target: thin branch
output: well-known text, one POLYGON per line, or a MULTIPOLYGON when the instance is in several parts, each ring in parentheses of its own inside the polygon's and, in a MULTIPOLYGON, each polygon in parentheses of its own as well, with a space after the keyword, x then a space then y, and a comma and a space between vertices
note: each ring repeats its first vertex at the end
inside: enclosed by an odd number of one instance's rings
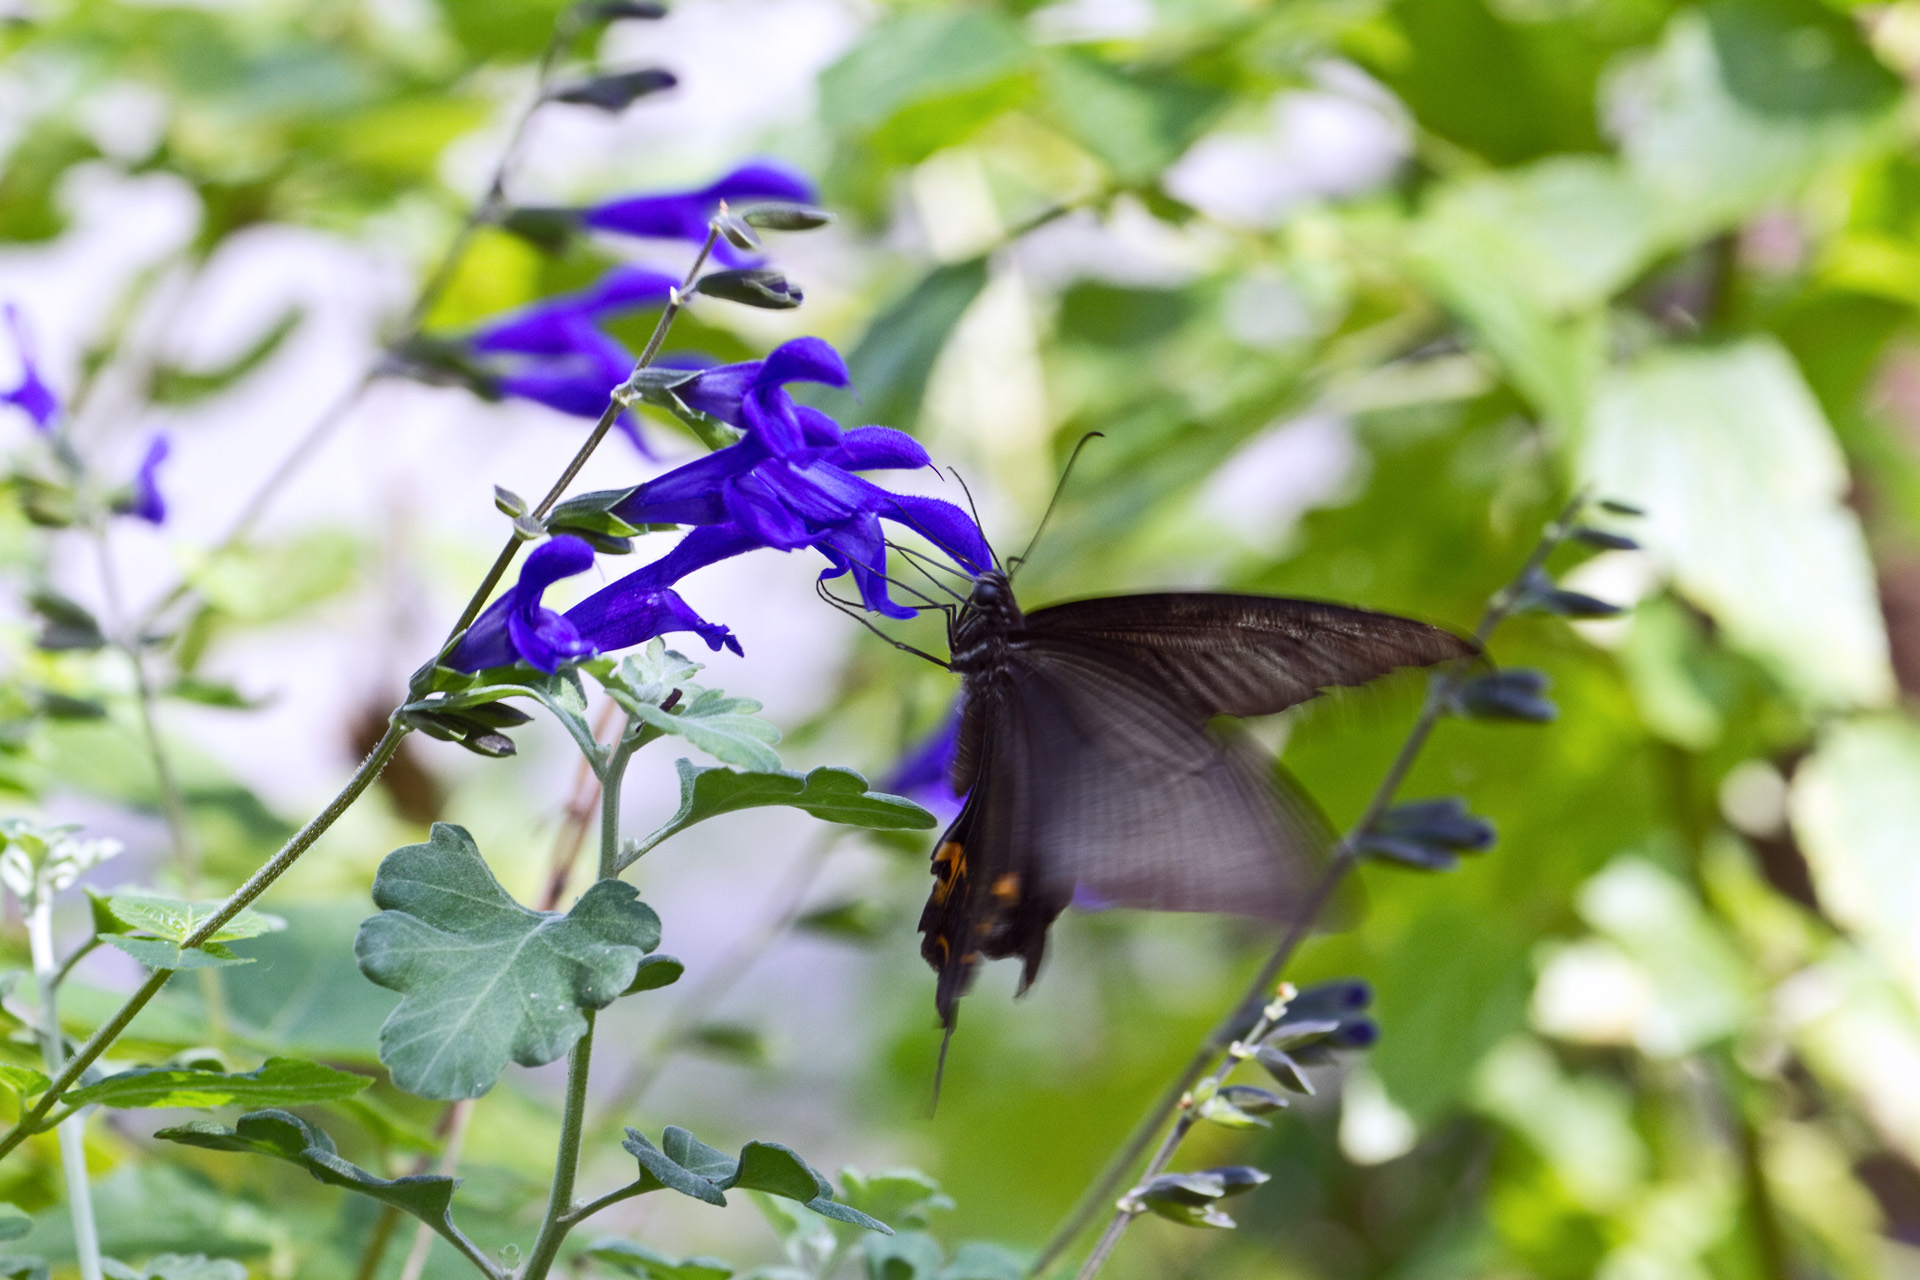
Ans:
POLYGON ((645 1193, 649 1189, 641 1179, 582 1204, 563 1216, 564 1224, 570 1228, 577 1225, 612 1205, 645 1193))
MULTIPOLYGON (((1359 841, 1387 809, 1462 681, 1463 664, 1457 663, 1431 680, 1422 709, 1363 813, 1336 846, 1327 869, 1302 912, 1227 1015, 1208 1036, 1173 1086, 1164 1094, 1055 1235, 1027 1274, 1037 1277, 1072 1243, 1173 1111, 1179 1115, 1134 1185, 1144 1185, 1163 1171, 1196 1121, 1188 1093, 1215 1059, 1227 1055, 1214 1069, 1215 1078, 1223 1081, 1240 1060, 1232 1054, 1235 1022, 1246 1005, 1269 998, 1280 975, 1341 883, 1360 859, 1359 841)), ((1567 537, 1575 517, 1588 500, 1584 493, 1573 500, 1548 527, 1520 571, 1492 597, 1473 635, 1482 648, 1494 629, 1511 614, 1522 598, 1523 585, 1567 537)), ((1123 1198, 1076 1279, 1094 1280, 1142 1206, 1123 1198)), ((1264 1016, 1248 1036, 1249 1044, 1271 1030, 1264 1016)))
MULTIPOLYGON (((84 1117, 74 1112, 61 1117, 56 1127, 77 1263, 83 1280, 102 1280, 102 1259, 84 1149, 84 1117)), ((59 1072, 66 1043, 58 1019, 56 964, 51 917, 51 885, 39 879, 27 915, 31 963, 38 990, 40 1033, 44 1063, 48 1072, 59 1072)))
POLYGON ((79 946, 62 962, 52 978, 52 985, 57 990, 64 982, 75 965, 102 944, 101 936, 97 932, 79 946))
POLYGON ((199 880, 198 854, 184 797, 158 729, 155 694, 145 666, 138 635, 125 630, 126 615, 118 576, 105 524, 96 521, 93 532, 103 590, 110 613, 109 629, 112 645, 124 655, 134 679, 135 697, 147 751, 153 765, 174 860, 180 865, 190 893, 199 880))
MULTIPOLYGON (((225 924, 262 894, 313 845, 376 779, 398 749, 408 730, 396 722, 390 722, 386 733, 330 803, 294 835, 181 944, 181 950, 195 949, 212 938, 225 924)), ((125 1030, 134 1018, 177 971, 162 969, 151 974, 112 1017, 92 1034, 39 1099, 0 1140, 0 1157, 4 1157, 31 1133, 86 1070, 125 1030)))

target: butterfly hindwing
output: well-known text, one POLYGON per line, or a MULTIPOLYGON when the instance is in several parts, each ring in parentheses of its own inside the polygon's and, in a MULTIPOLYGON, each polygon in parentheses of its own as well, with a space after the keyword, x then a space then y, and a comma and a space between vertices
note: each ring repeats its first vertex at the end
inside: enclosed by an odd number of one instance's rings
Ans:
POLYGON ((923 956, 939 975, 935 1001, 942 1020, 950 1026, 954 1007, 969 985, 980 959, 1020 955, 1023 961, 1022 990, 1037 973, 1049 927, 1071 898, 1071 885, 1063 891, 1043 885, 1033 823, 1040 809, 1042 725, 1050 709, 1027 704, 1013 686, 1012 672, 1002 671, 968 680, 960 740, 971 745, 963 786, 971 787, 961 813, 943 835, 933 857, 935 883, 920 921, 923 956))
POLYGON ((1022 987, 1031 982, 1042 957, 1047 929, 1076 894, 1103 905, 1241 914, 1282 921, 1305 898, 1317 856, 1330 839, 1323 819, 1247 742, 1189 718, 1152 685, 1064 650, 1025 648, 994 674, 970 680, 961 736, 976 743, 968 802, 934 853, 935 886, 922 918, 923 955, 941 975, 936 999, 944 1021, 967 986, 979 959, 1018 955, 1024 963, 1022 987))

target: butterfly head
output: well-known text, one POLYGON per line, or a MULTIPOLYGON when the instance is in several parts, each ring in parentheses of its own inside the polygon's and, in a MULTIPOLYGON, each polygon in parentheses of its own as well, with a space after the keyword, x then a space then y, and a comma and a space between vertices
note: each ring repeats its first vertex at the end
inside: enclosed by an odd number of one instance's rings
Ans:
POLYGON ((996 569, 983 572, 975 581, 964 607, 960 610, 950 626, 949 641, 952 668, 963 673, 984 668, 1004 659, 1009 633, 1022 625, 1024 619, 1005 574, 996 569))

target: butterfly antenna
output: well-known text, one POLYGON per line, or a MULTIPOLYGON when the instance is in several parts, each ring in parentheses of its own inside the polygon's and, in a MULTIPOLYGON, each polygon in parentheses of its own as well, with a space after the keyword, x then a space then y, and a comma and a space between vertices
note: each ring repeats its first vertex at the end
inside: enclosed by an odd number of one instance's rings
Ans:
POLYGON ((864 626, 881 639, 897 649, 913 654, 947 670, 952 670, 948 662, 922 650, 891 637, 865 616, 864 611, 858 607, 833 595, 827 588, 824 581, 816 580, 816 594, 831 605, 864 626))
POLYGON ((987 547, 990 556, 994 559, 997 568, 1001 562, 986 538, 978 510, 969 486, 957 469, 949 466, 948 471, 961 487, 967 499, 968 506, 975 522, 976 528, 980 529, 982 541, 987 547))
POLYGON ((950 1044, 958 1018, 950 1016, 945 1024, 937 1060, 936 1068, 928 1110, 928 1119, 932 1119, 936 1113, 941 1093, 950 1044))
POLYGON ((929 557, 925 557, 903 545, 887 540, 886 547, 899 553, 937 590, 949 595, 957 602, 964 604, 967 598, 929 572, 928 564, 959 577, 965 576, 929 557))
MULTIPOLYGON (((849 564, 868 571, 884 581, 909 593, 922 602, 920 606, 907 606, 912 608, 938 610, 947 608, 908 583, 890 575, 885 570, 885 547, 895 545, 883 541, 880 564, 876 566, 867 562, 849 559, 849 564)), ((934 583, 939 589, 944 590, 956 600, 964 603, 965 599, 942 584, 934 583)))
POLYGON ((1065 465, 1050 501, 1025 550, 1009 564, 1009 580, 1026 563, 1055 511, 1076 463, 1083 450, 1092 440, 1105 438, 1103 432, 1094 431, 1084 434, 1076 444, 1065 465))

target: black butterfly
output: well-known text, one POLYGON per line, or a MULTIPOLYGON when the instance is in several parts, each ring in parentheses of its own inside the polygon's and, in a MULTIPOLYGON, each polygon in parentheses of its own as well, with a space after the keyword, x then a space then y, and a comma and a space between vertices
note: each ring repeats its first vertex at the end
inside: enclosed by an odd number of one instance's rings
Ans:
POLYGON ((1223 594, 1149 594, 1089 599, 1022 614, 1004 572, 983 572, 949 623, 950 668, 963 676, 961 723, 951 782, 969 798, 932 855, 935 884, 921 919, 922 955, 938 974, 936 1008, 948 1031, 981 957, 1022 957, 1022 992, 1035 978, 1051 924, 1078 893, 1110 906, 1232 913, 1284 922, 1302 905, 1330 836, 1314 805, 1247 739, 1212 725, 1214 718, 1277 714, 1333 686, 1360 685, 1396 668, 1431 664, 1476 653, 1473 642, 1416 620, 1308 600, 1223 594))

